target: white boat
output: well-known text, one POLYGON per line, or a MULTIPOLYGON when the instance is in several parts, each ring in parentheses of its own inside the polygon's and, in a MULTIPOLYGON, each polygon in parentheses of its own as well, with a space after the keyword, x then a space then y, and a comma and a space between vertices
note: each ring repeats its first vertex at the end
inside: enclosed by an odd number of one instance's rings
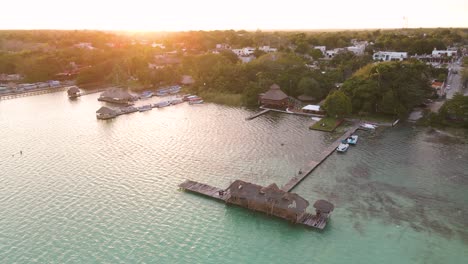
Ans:
POLYGON ((189 101, 190 106, 191 105, 196 104, 203 104, 204 102, 204 101, 200 99, 201 100, 197 100, 189 101))
POLYGON ((364 123, 365 124, 361 124, 360 126, 365 129, 371 130, 375 130, 377 127, 377 126, 372 124, 364 123))
POLYGON ((138 107, 138 111, 141 112, 152 110, 152 109, 151 105, 146 105, 138 107))
POLYGON ((349 144, 347 143, 343 143, 343 142, 337 147, 337 150, 339 153, 343 153, 347 151, 349 147, 349 144))
POLYGON ((164 102, 160 102, 153 105, 153 107, 160 108, 161 108, 165 107, 170 106, 170 102, 168 101, 162 101, 164 102))
POLYGON ((347 143, 351 145, 356 145, 358 140, 358 136, 356 135, 351 135, 351 136, 347 138, 347 143))

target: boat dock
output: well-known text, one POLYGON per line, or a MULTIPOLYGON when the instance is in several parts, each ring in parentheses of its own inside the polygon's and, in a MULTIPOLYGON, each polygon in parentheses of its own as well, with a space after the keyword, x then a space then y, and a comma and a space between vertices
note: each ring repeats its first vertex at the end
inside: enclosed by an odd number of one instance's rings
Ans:
POLYGON ((186 180, 186 181, 180 184, 179 183, 179 188, 195 193, 210 197, 216 199, 224 201, 224 199, 219 195, 225 190, 215 187, 213 187, 209 185, 192 181, 190 180, 186 180))
MULTIPOLYGON (((267 213, 269 215, 273 215, 287 220, 291 220, 281 215, 274 215, 273 210, 274 205, 268 208, 268 212, 258 208, 252 208, 247 205, 234 202, 230 201, 230 195, 232 192, 231 187, 225 190, 202 183, 197 182, 189 180, 187 180, 179 185, 179 188, 183 190, 198 194, 231 204, 237 205, 251 210, 267 213)), ((319 214, 312 214, 305 211, 300 214, 294 222, 294 223, 303 225, 314 228, 320 229, 324 229, 327 224, 329 217, 330 213, 333 209, 327 212, 322 212, 319 214)), ((255 200, 251 200, 251 204, 255 203, 255 200)))
POLYGON ((244 119, 247 120, 251 120, 260 116, 270 111, 272 109, 265 109, 253 115, 246 118, 244 119))
POLYGON ((66 85, 68 86, 51 87, 43 89, 38 89, 27 91, 10 93, 2 95, 0 95, 0 100, 6 100, 18 98, 23 97, 38 95, 50 93, 60 92, 65 90, 71 86, 66 85))
POLYGON ((341 142, 343 140, 347 138, 354 133, 360 128, 359 124, 354 124, 351 128, 347 130, 344 134, 329 146, 325 150, 321 152, 318 158, 310 161, 305 167, 301 169, 299 173, 292 178, 282 187, 282 191, 289 192, 303 180, 329 156, 333 153, 341 142))

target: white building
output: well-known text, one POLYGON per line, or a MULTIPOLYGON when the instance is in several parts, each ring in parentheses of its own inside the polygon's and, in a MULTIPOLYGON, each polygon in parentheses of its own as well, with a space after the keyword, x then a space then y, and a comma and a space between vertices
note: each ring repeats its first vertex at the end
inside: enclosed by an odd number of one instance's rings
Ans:
POLYGON ((96 48, 92 46, 92 43, 84 42, 80 42, 82 43, 78 43, 73 46, 75 47, 85 49, 89 49, 91 50, 96 48))
POLYGON ((277 49, 276 48, 272 48, 269 46, 261 46, 263 47, 259 47, 258 49, 267 53, 276 52, 277 52, 277 49))
POLYGON ((337 54, 346 50, 346 48, 335 48, 337 49, 330 50, 326 50, 325 53, 326 58, 333 58, 337 54))
POLYGON ((381 51, 373 54, 373 58, 374 60, 383 61, 400 61, 404 60, 408 58, 408 53, 406 52, 395 52, 381 51))
POLYGON ((255 48, 249 47, 244 47, 246 48, 238 49, 231 49, 231 51, 235 53, 238 56, 249 56, 253 54, 255 50, 255 48))
POLYGON ((448 50, 438 50, 434 49, 432 52, 432 56, 435 57, 448 56, 446 57, 456 56, 457 54, 457 50, 450 49, 448 50))
POLYGON ((221 49, 229 49, 231 48, 229 44, 222 43, 220 44, 216 44, 216 49, 220 50, 221 49))
POLYGON ((154 42, 150 45, 154 48, 159 47, 157 48, 165 49, 166 48, 164 44, 160 43, 154 43, 154 42))
POLYGON ((326 55, 326 46, 314 46, 314 49, 317 49, 321 51, 323 55, 326 55))

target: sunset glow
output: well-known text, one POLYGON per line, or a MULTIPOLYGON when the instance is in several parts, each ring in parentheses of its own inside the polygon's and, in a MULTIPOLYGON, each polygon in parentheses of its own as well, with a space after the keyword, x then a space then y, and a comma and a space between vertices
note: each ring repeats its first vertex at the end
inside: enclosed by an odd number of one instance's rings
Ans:
POLYGON ((330 1, 304 1, 294 0, 285 2, 240 0, 227 2, 210 0, 188 1, 179 0, 165 1, 122 0, 110 1, 83 0, 74 2, 53 0, 35 1, 18 0, 2 3, 3 14, 0 24, 0 29, 90 29, 113 30, 163 30, 167 31, 186 30, 241 29, 253 30, 258 29, 335 29, 368 28, 400 28, 405 26, 404 16, 408 18, 408 27, 468 27, 468 19, 467 13, 468 1, 460 0, 434 1, 409 1, 397 0, 381 4, 376 1, 365 0, 349 1, 344 0, 330 1))

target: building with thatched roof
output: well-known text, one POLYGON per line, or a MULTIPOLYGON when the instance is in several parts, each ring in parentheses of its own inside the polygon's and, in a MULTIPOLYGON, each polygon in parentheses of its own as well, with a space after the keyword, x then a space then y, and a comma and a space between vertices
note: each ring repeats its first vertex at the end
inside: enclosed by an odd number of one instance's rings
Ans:
POLYGON ((289 106, 289 97, 280 89, 279 85, 275 84, 274 83, 266 93, 260 95, 259 98, 261 105, 267 107, 285 109, 289 106))
POLYGON ((243 180, 235 180, 225 191, 225 201, 231 203, 257 211, 280 217, 296 223, 302 217, 309 204, 309 202, 297 194, 286 192, 278 188, 278 186, 274 183, 266 187, 242 181, 243 180))
POLYGON ((80 96, 80 90, 77 86, 74 86, 70 87, 67 91, 68 97, 71 98, 75 98, 79 96, 80 96))
POLYGON ((122 89, 118 88, 110 88, 103 92, 98 99, 99 101, 103 101, 112 103, 123 104, 133 104, 132 102, 134 98, 132 95, 122 89))
POLYGON ((96 117, 99 119, 108 119, 116 117, 118 115, 118 111, 105 106, 103 106, 98 110, 96 112, 96 117))

